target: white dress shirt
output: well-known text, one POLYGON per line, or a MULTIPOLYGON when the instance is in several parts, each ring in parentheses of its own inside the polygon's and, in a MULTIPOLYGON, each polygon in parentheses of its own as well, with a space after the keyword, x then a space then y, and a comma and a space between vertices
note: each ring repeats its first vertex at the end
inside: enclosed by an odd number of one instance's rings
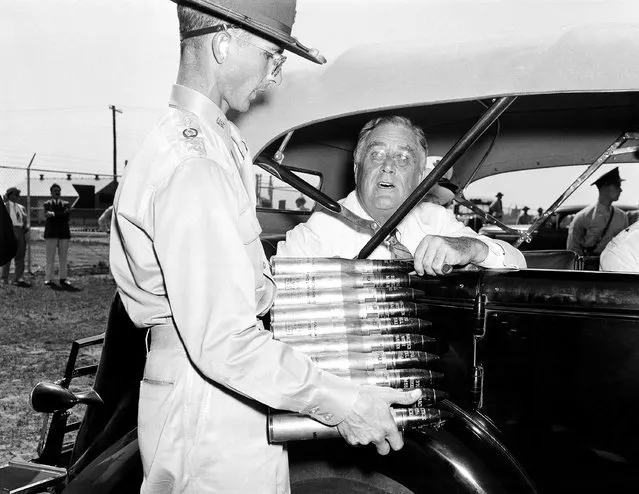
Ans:
MULTIPOLYGON (((504 242, 479 235, 456 219, 451 211, 441 206, 430 203, 421 203, 408 214, 397 227, 398 233, 397 238, 413 255, 425 235, 437 235, 453 237, 470 237, 479 239, 487 245, 489 253, 485 260, 477 265, 488 268, 526 268, 524 256, 515 248, 504 242)), ((360 229, 336 216, 324 211, 319 211, 312 214, 306 223, 300 224, 287 233, 286 240, 278 243, 277 255, 285 257, 327 257, 338 256, 344 258, 354 258, 373 235, 371 231, 360 229)), ((352 191, 347 197, 338 202, 362 218, 371 219, 359 202, 356 191, 352 191)), ((370 259, 392 259, 392 254, 387 245, 382 243, 371 254, 370 259)))

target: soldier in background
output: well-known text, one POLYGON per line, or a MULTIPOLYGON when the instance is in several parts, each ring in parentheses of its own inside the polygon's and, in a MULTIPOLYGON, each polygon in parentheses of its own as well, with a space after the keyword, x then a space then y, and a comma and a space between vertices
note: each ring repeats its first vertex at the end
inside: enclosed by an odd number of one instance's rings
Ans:
POLYGON ((567 249, 585 256, 599 256, 610 240, 623 230, 629 226, 629 221, 625 212, 611 204, 618 200, 622 191, 621 184, 622 180, 619 174, 619 170, 617 167, 598 178, 592 185, 596 185, 598 189, 598 197, 597 202, 583 209, 576 214, 570 226, 567 242, 567 249))

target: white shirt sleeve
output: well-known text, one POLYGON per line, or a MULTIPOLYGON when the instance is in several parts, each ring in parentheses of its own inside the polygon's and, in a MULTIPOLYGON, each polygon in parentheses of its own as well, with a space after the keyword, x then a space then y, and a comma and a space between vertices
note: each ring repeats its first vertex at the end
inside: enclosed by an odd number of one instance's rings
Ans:
POLYGON ((475 238, 483 242, 488 248, 488 254, 485 260, 477 265, 487 268, 526 268, 525 258, 519 250, 507 243, 478 234, 455 218, 453 212, 441 206, 429 203, 421 203, 399 224, 400 241, 414 254, 419 244, 426 235, 437 235, 451 237, 468 237, 475 238))

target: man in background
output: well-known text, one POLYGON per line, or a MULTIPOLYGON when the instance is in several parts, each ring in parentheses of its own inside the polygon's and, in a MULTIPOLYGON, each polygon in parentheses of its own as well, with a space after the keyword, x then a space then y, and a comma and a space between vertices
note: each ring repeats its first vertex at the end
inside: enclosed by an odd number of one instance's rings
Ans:
POLYGON ((527 225, 532 223, 533 222, 533 218, 528 213, 528 212, 530 208, 528 206, 524 206, 521 212, 518 217, 517 222, 518 225, 527 225))
POLYGON ((98 219, 98 226, 103 232, 110 233, 112 217, 113 213, 113 206, 109 206, 102 214, 98 219))
MULTIPOLYGON (((14 259, 15 272, 13 284, 19 287, 27 288, 31 286, 24 278, 24 272, 27 237, 28 227, 26 209, 18 201, 20 194, 20 190, 15 187, 11 187, 6 191, 5 198, 5 206, 10 216, 17 247, 14 259)), ((8 284, 11 260, 2 266, 2 280, 4 284, 8 284)))
MULTIPOLYGON (((599 256, 613 237, 629 226, 629 221, 625 212, 611 204, 618 200, 622 191, 621 184, 623 180, 620 176, 618 167, 616 167, 599 178, 591 185, 596 185, 598 189, 598 197, 597 202, 585 208, 577 213, 570 225, 566 248, 584 256, 599 256)), ((596 269, 594 265, 589 267, 596 269)))
POLYGON ((503 220, 503 207, 502 200, 503 194, 500 192, 498 192, 495 197, 497 198, 491 203, 489 207, 488 214, 499 220, 503 220))
POLYGON ((44 284, 56 290, 78 291, 67 279, 67 257, 69 248, 70 236, 69 217, 70 219, 70 204, 61 198, 61 187, 55 183, 50 186, 51 199, 45 202, 43 206, 45 211, 45 226, 44 235, 46 246, 46 263, 45 280, 44 284), (59 274, 59 285, 54 282, 56 252, 58 254, 59 274))
POLYGON ((306 205, 306 200, 303 196, 299 196, 295 201, 296 206, 299 211, 309 211, 309 209, 306 205))

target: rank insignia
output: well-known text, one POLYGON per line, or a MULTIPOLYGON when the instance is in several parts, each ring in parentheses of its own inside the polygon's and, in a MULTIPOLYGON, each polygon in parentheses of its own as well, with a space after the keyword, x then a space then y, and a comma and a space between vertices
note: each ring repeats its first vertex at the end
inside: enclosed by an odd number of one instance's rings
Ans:
POLYGON ((183 132, 184 137, 189 138, 193 138, 197 137, 198 133, 198 132, 196 129, 192 128, 185 128, 183 132))

